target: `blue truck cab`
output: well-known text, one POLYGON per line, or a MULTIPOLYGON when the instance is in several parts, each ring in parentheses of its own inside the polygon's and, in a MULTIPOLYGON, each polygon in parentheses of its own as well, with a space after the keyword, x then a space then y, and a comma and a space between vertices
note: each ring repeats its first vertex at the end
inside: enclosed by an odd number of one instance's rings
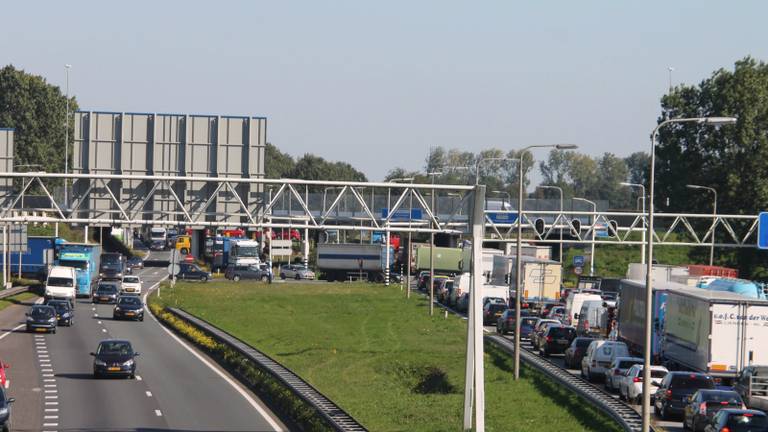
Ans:
POLYGON ((55 264, 61 266, 72 267, 76 269, 77 281, 77 296, 82 296, 87 297, 91 295, 93 288, 98 283, 101 252, 101 246, 92 244, 68 243, 59 245, 58 252, 55 264))

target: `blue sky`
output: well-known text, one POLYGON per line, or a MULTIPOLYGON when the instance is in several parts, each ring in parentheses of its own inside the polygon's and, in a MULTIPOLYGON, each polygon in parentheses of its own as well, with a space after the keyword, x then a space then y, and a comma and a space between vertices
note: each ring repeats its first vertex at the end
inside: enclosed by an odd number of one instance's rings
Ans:
POLYGON ((431 145, 475 151, 493 147, 506 150, 536 144, 566 142, 579 144, 582 152, 597 155, 607 151, 623 156, 648 147, 648 136, 659 113, 659 98, 668 88, 668 66, 674 67, 673 83, 694 84, 747 55, 768 61, 768 2, 653 1, 511 2, 410 1, 248 2, 150 1, 134 0, 130 2, 12 2, 4 5, 0 37, 0 64, 11 64, 64 85, 64 63, 72 64, 70 84, 83 109, 119 111, 170 112, 268 116, 268 140, 294 157, 310 152, 331 160, 345 160, 378 181, 394 166, 421 170, 431 145))

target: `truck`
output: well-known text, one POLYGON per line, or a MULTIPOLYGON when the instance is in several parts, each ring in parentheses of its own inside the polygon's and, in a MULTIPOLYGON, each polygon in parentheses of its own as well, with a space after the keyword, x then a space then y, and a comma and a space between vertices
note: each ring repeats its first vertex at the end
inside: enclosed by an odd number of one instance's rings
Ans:
POLYGON ((231 264, 239 266, 252 265, 256 265, 260 264, 261 246, 258 241, 246 239, 237 239, 225 238, 223 242, 230 242, 229 249, 228 258, 224 266, 231 264))
MULTIPOLYGON (((23 277, 45 281, 49 268, 53 265, 57 248, 59 244, 66 242, 62 239, 56 237, 30 236, 27 239, 27 250, 21 253, 21 273, 23 277)), ((8 259, 11 274, 18 274, 19 264, 19 252, 11 252, 8 259)))
MULTIPOLYGON (((645 281, 639 281, 624 279, 620 281, 620 296, 618 304, 618 339, 626 344, 632 354, 642 354, 644 350, 645 332, 646 296, 646 286, 645 281)), ((653 300, 652 305, 653 322, 652 333, 652 347, 651 351, 652 357, 660 358, 661 350, 662 333, 667 313, 667 296, 670 291, 688 288, 684 285, 672 282, 654 282, 652 289, 653 300)))
MULTIPOLYGON (((688 267, 657 264, 653 264, 652 271, 652 278, 654 282, 669 282, 681 277, 689 277, 688 267)), ((626 279, 645 282, 647 270, 647 264, 637 263, 629 263, 627 272, 626 279)))
POLYGON ((106 280, 121 280, 126 273, 129 273, 125 258, 122 254, 115 252, 108 253, 102 253, 101 260, 99 267, 99 278, 106 280))
POLYGON ((740 372, 734 381, 733 389, 739 394, 747 407, 753 409, 768 411, 768 365, 749 365, 740 372))
MULTIPOLYGON (((434 270, 443 273, 458 273, 464 271, 462 256, 462 248, 435 247, 433 260, 434 262, 434 270)), ((417 248, 416 253, 416 270, 429 270, 431 261, 430 254, 431 247, 428 245, 417 248)))
POLYGON ((328 281, 344 281, 351 277, 379 282, 384 282, 387 254, 389 254, 389 262, 391 266, 394 262, 394 253, 393 248, 382 244, 334 243, 319 243, 316 248, 318 270, 324 274, 324 279, 328 281))
MULTIPOLYGON (((547 302, 559 302, 562 277, 562 267, 559 262, 534 258, 529 256, 521 256, 523 273, 522 278, 522 297, 530 306, 534 310, 539 309, 547 302)), ((516 291, 516 256, 493 255, 493 268, 491 276, 491 285, 509 286, 510 291, 516 291)))
POLYGON ((669 369, 690 370, 705 373, 721 379, 722 385, 729 385, 739 374, 745 368, 751 364, 768 364, 768 324, 768 301, 752 299, 729 292, 711 291, 692 288, 679 289, 667 293, 667 309, 662 350, 663 361, 669 369))
POLYGON ((101 252, 101 246, 96 244, 76 243, 64 243, 59 246, 58 255, 55 261, 55 265, 75 268, 77 280, 76 295, 86 297, 90 296, 99 279, 101 252))
POLYGON ((166 250, 168 237, 166 228, 162 227, 151 227, 148 232, 149 236, 149 245, 150 249, 155 250, 166 250))

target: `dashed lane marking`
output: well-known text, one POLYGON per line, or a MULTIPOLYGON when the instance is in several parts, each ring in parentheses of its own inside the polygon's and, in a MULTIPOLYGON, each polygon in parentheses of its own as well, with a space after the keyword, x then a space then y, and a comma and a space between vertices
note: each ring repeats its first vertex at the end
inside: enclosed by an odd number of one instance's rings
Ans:
POLYGON ((107 330, 103 328, 102 328, 102 332, 105 332, 106 334, 107 330))
POLYGON ((140 375, 136 375, 136 380, 138 381, 142 381, 142 377, 140 375))
POLYGON ((102 324, 102 321, 97 321, 98 324, 102 324))
POLYGON ((149 391, 147 391, 145 392, 147 397, 152 397, 152 393, 149 391))
POLYGON ((159 417, 162 416, 162 414, 160 410, 155 410, 156 417, 157 416, 159 417))
POLYGON ((45 405, 51 405, 56 406, 60 404, 56 401, 45 401, 45 405))
POLYGON ((57 412, 60 410, 57 408, 47 408, 46 407, 45 412, 57 412))

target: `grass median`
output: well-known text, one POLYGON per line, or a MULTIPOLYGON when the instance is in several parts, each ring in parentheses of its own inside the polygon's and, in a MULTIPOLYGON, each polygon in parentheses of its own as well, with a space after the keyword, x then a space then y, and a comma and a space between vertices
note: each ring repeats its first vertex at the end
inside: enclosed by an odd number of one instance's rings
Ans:
MULTIPOLYGON (((368 284, 314 284, 292 283, 277 284, 212 282, 206 284, 180 283, 173 289, 162 287, 162 300, 153 296, 150 301, 169 306, 181 307, 240 338, 274 358, 301 376, 338 404, 371 431, 461 431, 465 364, 466 322, 453 315, 428 317, 428 302, 419 295, 406 300, 399 288, 368 284)), ((512 380, 510 357, 499 351, 488 349, 486 356, 486 422, 488 431, 519 431, 542 430, 573 431, 602 431, 621 430, 618 426, 599 411, 534 371, 523 367, 521 381, 512 380)))
POLYGON ((27 306, 32 304, 34 300, 38 298, 37 294, 29 292, 23 292, 18 294, 17 294, 0 300, 0 310, 3 310, 8 307, 15 304, 18 305, 23 305, 27 306))

